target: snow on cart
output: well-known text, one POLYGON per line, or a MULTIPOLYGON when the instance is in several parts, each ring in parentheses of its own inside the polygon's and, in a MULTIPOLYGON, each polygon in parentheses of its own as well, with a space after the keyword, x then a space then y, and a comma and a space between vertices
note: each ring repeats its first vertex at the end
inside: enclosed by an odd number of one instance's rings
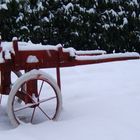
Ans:
POLYGON ((25 123, 29 123, 36 124, 46 120, 57 120, 60 114, 62 107, 61 83, 60 74, 60 67, 68 67, 80 65, 101 63, 104 62, 118 61, 123 60, 135 59, 139 59, 140 55, 137 53, 128 53, 108 54, 104 51, 77 51, 73 48, 63 48, 61 44, 55 46, 49 45, 44 45, 38 44, 36 45, 32 43, 18 42, 17 38, 13 38, 13 42, 2 42, 0 39, 0 100, 0 104, 2 99, 2 95, 8 95, 7 112, 11 122, 15 128, 20 124, 25 123), (40 70, 44 68, 56 68, 56 76, 57 82, 52 77, 40 70), (12 82, 11 73, 15 73, 18 79, 14 82, 12 82), (24 71, 24 74, 19 71, 24 71))

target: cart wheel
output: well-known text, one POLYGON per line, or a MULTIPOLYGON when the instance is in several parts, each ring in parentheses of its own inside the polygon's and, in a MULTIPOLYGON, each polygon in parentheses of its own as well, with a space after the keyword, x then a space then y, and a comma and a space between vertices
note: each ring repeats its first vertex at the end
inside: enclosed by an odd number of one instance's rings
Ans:
MULTIPOLYGON (((17 79, 22 76, 22 73, 19 71, 12 71, 11 74, 11 81, 12 79, 11 84, 11 89, 17 79), (14 75, 13 76, 13 74, 14 74, 14 75)), ((21 103, 23 101, 21 99, 17 98, 17 102, 21 103)))
POLYGON ((54 79, 45 73, 39 70, 33 70, 21 76, 15 83, 12 88, 8 98, 8 102, 7 109, 10 120, 14 127, 16 127, 20 124, 26 123, 30 123, 35 124, 40 123, 46 120, 57 120, 59 116, 62 106, 62 99, 60 90, 56 83, 54 79), (32 80, 36 80, 37 84, 37 90, 38 94, 37 98, 33 93, 32 96, 27 93, 25 87, 24 89, 25 91, 21 91, 23 90, 22 86, 26 87, 27 83, 32 80), (20 91, 21 95, 24 92, 24 96, 28 97, 31 101, 30 103, 25 103, 23 100, 20 104, 16 101, 17 95, 20 91))

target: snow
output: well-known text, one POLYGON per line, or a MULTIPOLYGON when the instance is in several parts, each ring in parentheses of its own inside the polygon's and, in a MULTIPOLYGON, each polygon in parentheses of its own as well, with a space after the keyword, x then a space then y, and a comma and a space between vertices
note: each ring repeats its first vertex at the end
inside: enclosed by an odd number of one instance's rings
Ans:
POLYGON ((16 19, 16 23, 18 23, 18 22, 23 20, 24 16, 23 13, 19 13, 19 17, 16 19))
POLYGON ((80 12, 85 12, 86 10, 86 8, 84 7, 82 7, 78 4, 75 5, 79 8, 80 12))
MULTIPOLYGON (((36 140, 40 139, 44 140, 48 139, 55 140, 59 139, 64 140, 129 140, 140 140, 140 120, 139 122, 140 114, 140 89, 139 85, 140 81, 140 77, 139 73, 140 69, 140 60, 130 60, 128 61, 107 63, 82 66, 61 69, 62 88, 63 106, 63 110, 60 117, 59 121, 55 122, 49 121, 36 125, 22 125, 15 129, 12 128, 6 113, 6 97, 3 97, 2 105, 0 108, 0 135, 1 139, 10 140, 8 139, 21 140, 36 140)), ((43 70, 45 71, 54 77, 55 73, 55 69, 43 70)))
POLYGON ((69 3, 65 6, 64 4, 63 6, 65 10, 65 13, 69 13, 69 10, 73 10, 74 8, 74 6, 71 2, 69 3))
POLYGON ((95 9, 93 8, 89 8, 91 9, 87 10, 87 13, 92 14, 96 13, 95 12, 95 9))
POLYGON ((107 31, 110 26, 109 24, 104 24, 102 27, 106 29, 107 31))
POLYGON ((132 17, 136 18, 136 14, 135 11, 133 11, 132 16, 132 17))
POLYGON ((9 0, 5 0, 6 3, 9 3, 11 1, 9 0))
POLYGON ((131 52, 132 53, 127 52, 125 53, 118 53, 114 54, 116 53, 112 54, 108 54, 93 56, 76 56, 76 60, 99 60, 113 58, 118 58, 133 57, 140 57, 139 53, 131 52))
POLYGON ((127 18, 124 18, 123 21, 123 25, 128 24, 128 22, 127 18))
POLYGON ((49 22, 49 19, 46 17, 44 17, 43 20, 47 22, 49 22))
POLYGON ((19 29, 24 30, 30 31, 29 30, 27 26, 23 26, 19 29))
POLYGON ((38 10, 43 10, 44 6, 43 8, 42 2, 39 1, 38 4, 38 10))
MULTIPOLYGON (((38 44, 34 44, 31 42, 18 42, 19 51, 24 51, 28 50, 26 51, 33 50, 58 50, 59 46, 60 47, 62 46, 60 44, 56 45, 46 45, 38 44)), ((12 42, 2 42, 1 45, 4 50, 11 50, 12 48, 12 42)), ((14 36, 13 40, 17 40, 16 36, 15 38, 14 36)))
POLYGON ((37 57, 32 55, 29 55, 27 58, 27 63, 38 63, 39 61, 37 57))
POLYGON ((54 18, 54 14, 50 12, 49 17, 49 19, 53 19, 54 18))
POLYGON ((118 15, 120 16, 125 14, 125 11, 122 11, 118 12, 118 15))
POLYGON ((35 31, 41 28, 39 27, 41 26, 34 26, 33 30, 35 31))
POLYGON ((67 12, 71 7, 72 11, 74 7, 72 3, 71 2, 69 3, 65 6, 64 7, 67 12))
POLYGON ((5 50, 5 59, 11 59, 11 55, 9 50, 5 50))
MULTIPOLYGON (((17 41, 19 39, 17 37, 13 37, 12 40, 13 41, 17 41)), ((7 43, 7 45, 8 45, 8 44, 7 43)))
POLYGON ((5 4, 0 4, 0 10, 3 9, 8 10, 7 5, 5 4))
POLYGON ((135 5, 139 5, 137 0, 131 0, 133 1, 135 5))
POLYGON ((119 15, 112 9, 108 12, 110 13, 114 16, 117 17, 119 15))
POLYGON ((72 57, 76 56, 75 55, 76 50, 73 48, 71 47, 66 49, 64 48, 63 47, 63 52, 69 52, 70 56, 72 57))
POLYGON ((132 0, 130 3, 130 5, 133 5, 131 6, 135 5, 139 7, 139 4, 137 0, 132 0))
MULTIPOLYGON (((71 35, 79 36, 79 34, 76 30, 76 32, 71 32, 71 35)), ((70 21, 74 21, 74 19, 73 19, 70 21)), ((76 19, 75 18, 75 20, 76 20, 76 19)))
POLYGON ((106 54, 106 51, 102 50, 88 50, 84 51, 80 50, 81 51, 76 51, 76 54, 80 55, 83 54, 106 54))

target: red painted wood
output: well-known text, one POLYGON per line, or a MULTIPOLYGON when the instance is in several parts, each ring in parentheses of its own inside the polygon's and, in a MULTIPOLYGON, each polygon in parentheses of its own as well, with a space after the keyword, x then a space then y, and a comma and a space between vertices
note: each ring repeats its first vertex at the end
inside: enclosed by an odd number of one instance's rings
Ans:
MULTIPOLYGON (((56 74, 57 82, 60 88, 61 88, 61 84, 60 67, 68 67, 80 65, 94 64, 99 63, 110 62, 115 61, 119 61, 133 59, 139 59, 140 57, 138 56, 113 58, 109 58, 97 60, 77 60, 73 57, 70 56, 69 52, 63 52, 63 51, 62 47, 58 48, 58 50, 33 50, 19 51, 18 46, 18 42, 17 40, 13 40, 13 47, 15 52, 15 56, 14 54, 10 54, 12 55, 12 59, 10 60, 5 60, 5 63, 0 64, 0 70, 2 75, 1 78, 2 83, 0 86, 0 93, 3 94, 9 94, 10 90, 11 80, 11 71, 25 70, 25 72, 26 72, 33 69, 48 68, 56 68, 56 74), (38 60, 38 62, 29 63, 28 60, 27 62, 29 56, 35 56, 38 60)), ((31 81, 33 82, 27 84, 27 90, 30 94, 32 97, 32 93, 35 93, 37 96, 37 85, 35 81, 31 81)), ((29 99, 27 99, 27 102, 29 102, 29 99)))

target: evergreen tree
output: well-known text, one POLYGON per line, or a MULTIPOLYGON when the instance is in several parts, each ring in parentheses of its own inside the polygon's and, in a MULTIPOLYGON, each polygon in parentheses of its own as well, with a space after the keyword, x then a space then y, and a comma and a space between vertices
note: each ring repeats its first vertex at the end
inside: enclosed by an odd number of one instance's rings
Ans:
POLYGON ((0 31, 4 40, 10 41, 13 36, 17 36, 21 41, 27 41, 31 40, 33 43, 54 44, 62 43, 66 47, 73 47, 79 50, 94 49, 103 49, 110 53, 115 52, 136 51, 140 52, 140 1, 136 0, 116 0, 118 1, 110 0, 48 0, 8 0, 10 1, 0 0, 0 31))

